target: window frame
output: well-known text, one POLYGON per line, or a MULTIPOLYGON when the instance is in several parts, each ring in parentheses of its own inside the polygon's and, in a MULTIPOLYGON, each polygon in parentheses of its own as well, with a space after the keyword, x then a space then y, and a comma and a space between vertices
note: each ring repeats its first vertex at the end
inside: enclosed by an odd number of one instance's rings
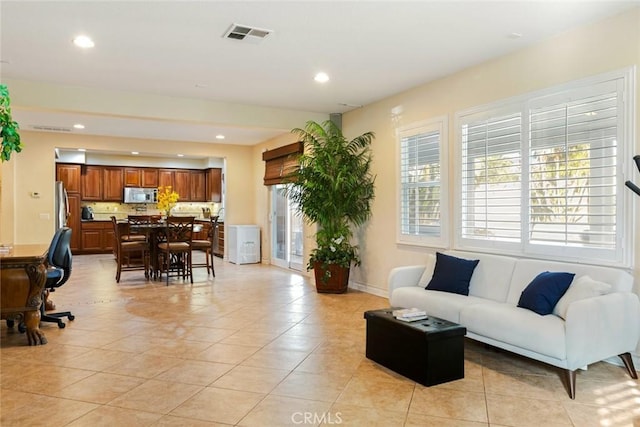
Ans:
POLYGON ((557 260, 559 256, 569 261, 621 267, 628 268, 632 266, 634 254, 634 205, 630 190, 626 190, 624 183, 631 174, 631 158, 635 140, 635 66, 573 81, 530 93, 517 96, 456 112, 454 116, 454 174, 453 185, 455 190, 454 201, 454 216, 453 220, 456 225, 453 240, 455 249, 505 254, 543 259, 557 260), (620 85, 618 103, 615 189, 616 193, 616 242, 615 249, 582 248, 564 245, 534 244, 530 243, 529 228, 530 219, 529 196, 530 167, 529 158, 531 152, 529 132, 530 128, 529 118, 532 110, 542 105, 551 105, 551 100, 564 98, 579 94, 584 97, 593 92, 592 87, 614 81, 620 85), (462 236, 463 214, 463 165, 462 126, 475 116, 495 117, 506 112, 521 113, 521 183, 522 217, 520 242, 505 244, 493 240, 469 239, 462 236))
POLYGON ((448 116, 444 115, 412 123, 396 129, 396 163, 397 167, 396 182, 396 244, 426 247, 449 248, 450 238, 449 225, 450 221, 449 208, 449 172, 448 153, 449 145, 448 128, 449 124, 448 116), (402 177, 403 173, 402 158, 402 138, 432 132, 439 132, 440 190, 440 218, 439 235, 425 234, 402 234, 402 218, 403 188, 402 177))

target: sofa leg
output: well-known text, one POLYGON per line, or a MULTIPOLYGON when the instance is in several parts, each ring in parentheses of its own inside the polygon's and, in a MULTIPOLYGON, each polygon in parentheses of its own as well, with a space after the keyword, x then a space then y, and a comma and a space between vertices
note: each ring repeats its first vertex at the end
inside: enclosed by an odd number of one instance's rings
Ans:
POLYGON ((638 375, 634 367, 633 361, 630 353, 628 351, 627 353, 621 354, 619 356, 622 360, 624 364, 626 369, 631 377, 631 378, 636 379, 638 379, 638 375))
POLYGON ((572 370, 566 369, 564 371, 568 390, 567 390, 570 398, 575 399, 576 374, 576 370, 572 370))

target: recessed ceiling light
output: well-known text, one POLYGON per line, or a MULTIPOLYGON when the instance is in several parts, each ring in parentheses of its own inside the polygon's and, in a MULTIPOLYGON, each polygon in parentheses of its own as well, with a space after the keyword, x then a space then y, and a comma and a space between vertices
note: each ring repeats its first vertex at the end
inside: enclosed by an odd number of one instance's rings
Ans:
POLYGON ((222 140, 225 139, 225 136, 221 134, 217 135, 216 134, 216 139, 222 140))
POLYGON ((329 81, 329 77, 326 73, 322 72, 320 72, 315 75, 314 80, 319 83, 325 83, 329 81))
POLYGON ((133 155, 137 155, 140 153, 136 151, 132 151, 131 154, 133 155))
POLYGON ((513 32, 509 34, 508 37, 512 39, 518 39, 524 36, 522 35, 524 34, 517 32, 513 32))
POLYGON ((84 152, 86 152, 86 149, 82 148, 78 148, 80 149, 77 149, 77 151, 84 152))
POLYGON ((76 129, 84 129, 85 127, 84 125, 77 123, 79 124, 75 124, 72 126, 76 129))
POLYGON ((78 36, 73 39, 73 43, 78 47, 85 49, 92 48, 96 45, 95 44, 92 39, 85 35, 81 35, 79 36, 78 36))
POLYGON ((184 154, 177 154, 178 157, 184 157, 184 154))

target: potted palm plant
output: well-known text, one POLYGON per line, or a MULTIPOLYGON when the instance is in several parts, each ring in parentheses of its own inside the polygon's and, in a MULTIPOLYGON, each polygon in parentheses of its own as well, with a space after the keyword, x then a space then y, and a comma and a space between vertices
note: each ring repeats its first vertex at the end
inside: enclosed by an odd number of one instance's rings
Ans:
POLYGON ((321 124, 309 120, 304 129, 296 128, 291 131, 300 136, 305 146, 304 154, 300 156, 299 167, 289 175, 290 186, 288 192, 290 198, 297 206, 299 211, 307 222, 317 224, 317 232, 315 238, 317 246, 311 253, 307 268, 314 270, 317 292, 340 293, 347 292, 350 265, 360 265, 358 247, 351 242, 354 229, 362 225, 371 217, 371 203, 374 197, 374 177, 371 172, 371 161, 370 146, 375 133, 367 132, 351 140, 347 140, 343 135, 341 129, 331 121, 326 121, 321 124))
POLYGON ((9 93, 6 85, 0 85, 0 134, 1 144, 0 159, 3 161, 8 161, 13 151, 19 153, 22 149, 22 145, 18 131, 18 125, 12 118, 9 93))

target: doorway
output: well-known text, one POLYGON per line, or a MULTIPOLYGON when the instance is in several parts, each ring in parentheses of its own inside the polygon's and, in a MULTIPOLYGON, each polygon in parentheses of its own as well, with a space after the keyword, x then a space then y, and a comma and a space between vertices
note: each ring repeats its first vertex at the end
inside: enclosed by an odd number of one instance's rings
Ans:
POLYGON ((282 184, 271 186, 272 190, 272 198, 271 202, 272 210, 272 264, 283 268, 287 268, 299 271, 303 270, 303 221, 301 215, 297 213, 296 207, 288 198, 286 192, 286 185, 282 184))

